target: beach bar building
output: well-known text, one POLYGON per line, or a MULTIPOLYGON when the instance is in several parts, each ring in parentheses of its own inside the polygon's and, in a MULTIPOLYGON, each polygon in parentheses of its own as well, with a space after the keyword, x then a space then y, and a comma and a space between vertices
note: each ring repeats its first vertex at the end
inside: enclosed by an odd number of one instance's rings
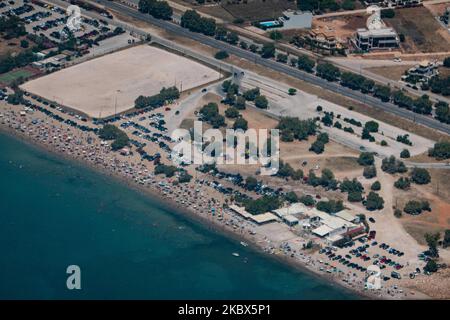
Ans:
POLYGON ((229 208, 235 213, 247 220, 249 220, 259 225, 261 225, 273 222, 278 221, 278 217, 273 214, 269 212, 268 212, 261 214, 254 215, 246 211, 244 207, 242 207, 235 205, 230 205, 229 208))

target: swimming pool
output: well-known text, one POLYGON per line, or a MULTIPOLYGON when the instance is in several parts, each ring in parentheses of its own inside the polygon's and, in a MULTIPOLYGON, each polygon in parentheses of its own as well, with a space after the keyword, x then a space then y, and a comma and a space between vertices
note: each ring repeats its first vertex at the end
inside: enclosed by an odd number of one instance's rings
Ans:
POLYGON ((271 20, 273 21, 267 21, 259 22, 259 24, 261 27, 270 28, 280 26, 280 22, 276 20, 271 20))

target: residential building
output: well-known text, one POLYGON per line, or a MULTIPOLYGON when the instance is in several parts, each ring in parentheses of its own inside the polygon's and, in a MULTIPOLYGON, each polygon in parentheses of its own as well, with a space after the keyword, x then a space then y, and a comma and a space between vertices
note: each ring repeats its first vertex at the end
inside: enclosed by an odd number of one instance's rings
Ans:
POLYGON ((371 29, 361 28, 357 29, 356 34, 354 41, 355 46, 360 50, 365 51, 385 49, 391 49, 399 47, 399 38, 396 32, 393 28, 384 27, 379 29, 371 29))

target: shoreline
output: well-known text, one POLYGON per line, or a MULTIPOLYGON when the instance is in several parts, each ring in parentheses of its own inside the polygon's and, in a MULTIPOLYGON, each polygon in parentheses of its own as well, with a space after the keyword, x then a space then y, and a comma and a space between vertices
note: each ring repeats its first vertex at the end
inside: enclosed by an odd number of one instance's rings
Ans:
POLYGON ((248 242, 248 248, 270 259, 274 259, 279 263, 293 269, 297 272, 305 273, 322 281, 326 281, 328 285, 339 288, 366 300, 372 300, 383 299, 367 292, 350 287, 332 279, 332 277, 322 274, 302 263, 296 261, 292 261, 291 258, 281 254, 271 254, 262 250, 263 248, 250 236, 245 233, 241 234, 230 230, 216 222, 196 213, 191 209, 183 207, 172 200, 164 197, 154 188, 141 186, 111 171, 74 157, 69 156, 52 148, 47 145, 35 141, 26 135, 9 128, 0 126, 0 134, 4 134, 41 151, 43 151, 53 156, 61 157, 65 160, 87 168, 103 175, 126 187, 138 192, 144 196, 153 198, 162 208, 166 209, 175 215, 189 220, 190 222, 199 224, 208 230, 217 233, 238 244, 242 241, 248 242))
POLYGON ((109 145, 103 145, 97 135, 90 132, 83 132, 39 113, 33 115, 23 114, 19 116, 14 106, 9 106, 6 110, 5 118, 0 122, 0 131, 38 149, 96 171, 144 195, 155 199, 162 208, 168 209, 171 213, 195 223, 200 223, 209 230, 220 234, 236 242, 245 241, 252 250, 267 257, 275 258, 279 263, 327 282, 327 284, 347 291, 363 299, 395 299, 399 300, 412 299, 428 299, 432 298, 415 288, 400 286, 393 291, 387 286, 378 291, 369 291, 364 288, 364 279, 361 274, 345 273, 339 270, 330 271, 328 263, 314 251, 305 250, 300 247, 293 251, 295 255, 282 249, 284 241, 268 236, 265 230, 255 229, 258 233, 252 232, 255 227, 248 222, 237 217, 226 210, 221 210, 222 204, 226 204, 215 190, 202 183, 208 180, 209 175, 205 174, 202 180, 198 180, 196 175, 195 184, 172 184, 173 180, 154 175, 152 170, 143 161, 137 153, 127 157, 111 151, 109 145), (218 209, 222 212, 216 216, 210 213, 213 208, 218 209))

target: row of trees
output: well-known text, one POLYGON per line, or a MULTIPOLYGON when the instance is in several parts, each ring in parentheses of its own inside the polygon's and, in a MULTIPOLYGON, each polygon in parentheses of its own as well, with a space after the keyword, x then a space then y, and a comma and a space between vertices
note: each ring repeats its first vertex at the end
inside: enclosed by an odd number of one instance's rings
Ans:
POLYGON ((450 159, 450 141, 441 141, 435 143, 434 147, 429 150, 428 154, 429 156, 438 159, 436 160, 441 160, 450 159))
POLYGON ((147 13, 153 16, 154 18, 166 20, 171 20, 173 14, 173 10, 166 1, 152 0, 140 0, 138 4, 138 8, 140 12, 145 13, 147 13))
POLYGON ((215 20, 211 18, 207 18, 203 17, 194 10, 188 10, 181 16, 181 26, 188 29, 193 32, 202 33, 208 36, 214 36, 216 33, 216 24, 215 20))
POLYGON ((160 107, 177 99, 180 97, 180 92, 175 86, 167 88, 163 87, 160 91, 160 93, 152 96, 139 96, 135 101, 135 108, 140 109, 149 107, 154 108, 160 107))

